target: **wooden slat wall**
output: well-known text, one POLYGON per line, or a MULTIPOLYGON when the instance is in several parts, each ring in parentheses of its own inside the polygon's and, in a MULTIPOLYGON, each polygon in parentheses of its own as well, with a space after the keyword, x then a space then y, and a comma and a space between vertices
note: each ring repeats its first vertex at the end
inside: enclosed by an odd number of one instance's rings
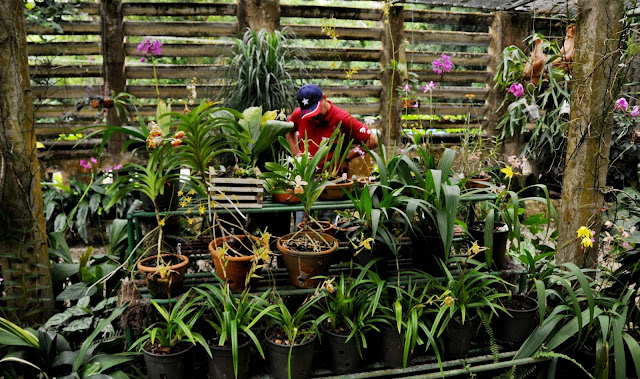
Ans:
MULTIPOLYGON (((224 67, 214 59, 227 53, 232 45, 232 38, 237 36, 236 4, 224 3, 219 4, 182 2, 164 3, 123 3, 125 42, 127 91, 150 104, 141 108, 144 116, 154 115, 153 101, 156 97, 151 64, 140 62, 137 44, 146 36, 163 41, 163 61, 157 65, 157 75, 164 82, 159 91, 161 97, 180 98, 186 95, 186 87, 194 76, 199 79, 198 96, 211 96, 219 91, 216 81, 224 67), (167 63, 166 59, 178 60, 176 64, 167 63), (193 17, 184 22, 179 17, 193 17), (203 64, 203 58, 207 58, 209 63, 203 64)), ((406 109, 408 113, 447 115, 471 115, 474 120, 470 126, 482 125, 484 116, 489 110, 485 102, 490 78, 486 68, 490 58, 486 51, 491 39, 488 29, 493 19, 492 13, 469 13, 404 9, 406 53, 409 71, 415 74, 420 83, 435 81, 439 84, 432 104, 422 101, 418 109, 406 109), (433 73, 429 64, 443 53, 448 54, 456 66, 455 70, 443 76, 433 73), (428 29, 431 24, 444 25, 451 30, 437 31, 428 29)), ((291 29, 304 47, 312 68, 309 72, 312 81, 321 84, 328 97, 358 116, 378 115, 380 111, 381 73, 379 48, 352 47, 360 40, 379 47, 384 25, 382 8, 375 9, 314 5, 295 5, 281 4, 281 26, 291 29), (334 22, 339 41, 334 47, 325 47, 316 41, 328 41, 329 37, 321 30, 321 22, 334 22), (350 80, 345 79, 345 69, 360 66, 350 80), (315 25, 301 25, 295 22, 304 18, 315 25), (332 62, 339 67, 331 68, 332 62)), ((100 34, 102 30, 98 4, 90 0, 80 4, 81 20, 61 23, 62 33, 39 26, 30 28, 31 40, 28 51, 33 64, 31 68, 39 139, 73 131, 78 127, 103 122, 100 112, 88 106, 81 107, 77 104, 91 91, 95 96, 104 94, 100 34), (75 42, 60 41, 60 34, 73 37, 75 42), (49 35, 52 41, 42 42, 36 35, 49 35), (42 64, 50 59, 51 65, 42 64)), ((421 126, 443 128, 460 127, 455 122, 441 122, 421 126)))

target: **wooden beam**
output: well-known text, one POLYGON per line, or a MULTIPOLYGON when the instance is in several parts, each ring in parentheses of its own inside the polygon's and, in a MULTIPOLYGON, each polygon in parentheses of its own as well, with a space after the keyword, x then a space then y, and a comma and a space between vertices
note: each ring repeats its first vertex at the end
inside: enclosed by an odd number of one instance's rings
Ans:
POLYGON ((331 19, 329 18, 352 20, 364 20, 379 21, 382 17, 382 10, 349 7, 327 6, 305 5, 281 5, 281 17, 304 18, 331 19))
MULTIPOLYGON (((124 25, 124 31, 127 36, 164 36, 187 37, 235 37, 237 27, 236 23, 228 22, 207 22, 185 21, 176 22, 164 21, 127 21, 124 25)), ((163 55, 165 46, 163 44, 163 55)))
POLYGON ((97 55, 101 55, 100 42, 53 42, 51 43, 29 43, 27 51, 30 56, 55 56, 64 55, 68 56, 97 55))
POLYGON ((125 16, 207 16, 211 15, 228 16, 236 16, 236 4, 232 3, 199 3, 194 2, 170 3, 150 2, 148 3, 124 3, 123 10, 125 16))

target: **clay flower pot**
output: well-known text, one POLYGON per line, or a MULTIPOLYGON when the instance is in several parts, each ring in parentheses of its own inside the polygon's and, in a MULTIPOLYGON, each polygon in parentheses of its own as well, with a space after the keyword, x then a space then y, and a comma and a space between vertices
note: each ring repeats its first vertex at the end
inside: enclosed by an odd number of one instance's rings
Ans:
POLYGON ((475 176, 471 178, 465 183, 465 188, 469 189, 480 188, 486 188, 490 182, 491 178, 490 176, 479 176, 475 177, 475 176))
POLYGON ((293 194, 293 190, 291 189, 287 189, 286 188, 285 193, 275 193, 271 194, 271 196, 274 202, 286 204, 291 204, 300 203, 300 199, 296 196, 293 194))
POLYGON ((169 273, 165 278, 161 278, 161 275, 157 266, 157 256, 155 255, 146 258, 137 263, 137 267, 145 277, 146 283, 150 293, 155 298, 161 298, 174 297, 182 293, 183 287, 183 281, 189 261, 188 256, 166 253, 168 254, 160 254, 163 260, 172 264, 168 267, 169 273))
POLYGON ((329 182, 325 187, 319 197, 322 200, 332 201, 343 200, 346 196, 345 191, 351 192, 354 185, 354 181, 348 178, 346 181, 339 183, 333 183, 329 182))
POLYGON ((318 233, 314 231, 301 231, 283 236, 277 240, 277 246, 282 255, 285 265, 287 269, 290 281, 295 286, 301 288, 312 288, 317 286, 323 279, 313 279, 317 276, 326 275, 331 264, 331 257, 338 247, 338 241, 328 234, 318 233), (296 244, 296 242, 305 238, 310 238, 316 243, 328 243, 328 247, 320 252, 311 251, 303 251, 300 244, 296 244))
MULTIPOLYGON (((240 293, 245 289, 246 277, 254 264, 259 264, 259 262, 255 262, 256 256, 252 253, 240 256, 234 256, 227 254, 225 258, 226 266, 222 259, 218 247, 222 246, 224 241, 228 243, 234 239, 251 246, 249 241, 242 241, 247 237, 244 235, 228 235, 228 236, 216 238, 209 245, 209 251, 211 252, 217 275, 228 284, 233 293, 240 293)), ((260 278, 251 278, 248 284, 249 287, 256 285, 260 278)), ((252 239, 256 240, 258 239, 252 236, 252 239)))

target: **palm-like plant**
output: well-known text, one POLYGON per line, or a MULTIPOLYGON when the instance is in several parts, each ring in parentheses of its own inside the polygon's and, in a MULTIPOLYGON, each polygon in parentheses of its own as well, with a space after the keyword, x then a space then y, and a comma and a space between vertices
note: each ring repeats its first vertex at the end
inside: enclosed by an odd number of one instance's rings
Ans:
POLYGON ((222 99, 227 107, 235 109, 243 109, 250 106, 259 106, 266 110, 284 109, 291 111, 296 107, 295 96, 299 85, 307 74, 299 57, 303 55, 290 41, 289 33, 286 28, 282 31, 247 30, 241 39, 236 40, 231 56, 231 62, 227 65, 228 69, 224 76, 226 84, 219 93, 219 99, 222 99))

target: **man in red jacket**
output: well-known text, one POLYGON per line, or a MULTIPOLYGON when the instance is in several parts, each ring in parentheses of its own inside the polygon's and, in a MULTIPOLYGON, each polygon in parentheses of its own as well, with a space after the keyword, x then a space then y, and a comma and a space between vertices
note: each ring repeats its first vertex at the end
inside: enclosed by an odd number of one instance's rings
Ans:
POLYGON ((306 136, 309 141, 309 151, 311 155, 315 154, 322 140, 331 136, 335 129, 339 126, 341 132, 354 141, 354 148, 347 153, 346 162, 362 154, 361 144, 366 145, 370 150, 378 146, 378 141, 376 133, 345 111, 329 101, 318 86, 313 84, 307 84, 300 88, 297 98, 300 107, 296 108, 288 120, 294 123, 293 128, 286 136, 292 151, 295 156, 302 154, 304 145, 301 141, 306 136))

